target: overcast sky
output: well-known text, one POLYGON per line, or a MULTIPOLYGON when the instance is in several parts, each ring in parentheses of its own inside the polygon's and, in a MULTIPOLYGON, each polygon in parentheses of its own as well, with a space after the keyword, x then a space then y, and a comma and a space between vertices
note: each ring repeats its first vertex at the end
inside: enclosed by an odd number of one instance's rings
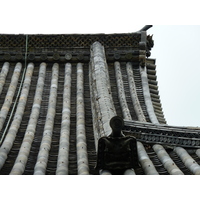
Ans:
POLYGON ((157 78, 159 86, 159 90, 165 116, 168 124, 172 125, 195 126, 200 126, 200 77, 199 79, 200 71, 200 65, 199 61, 200 51, 200 26, 196 25, 197 26, 179 26, 175 25, 171 26, 165 26, 155 26, 148 30, 148 34, 153 34, 155 44, 152 50, 151 58, 156 58, 157 70, 157 78))
MULTIPOLYGON (((63 34, 72 33, 123 33, 134 32, 142 28, 145 24, 149 24, 149 19, 153 14, 149 6, 143 6, 145 2, 142 2, 136 7, 131 4, 129 0, 124 0, 122 5, 121 1, 99 1, 99 2, 87 0, 83 1, 80 0, 68 1, 57 0, 55 5, 55 1, 39 1, 26 1, 20 0, 18 1, 7 1, 2 4, 0 13, 1 21, 0 33, 41 33, 46 34, 59 33, 63 34), (147 17, 141 17, 145 13, 147 17), (143 21, 138 25, 138 21, 143 21), (18 7, 20 4, 25 6, 18 7)), ((200 126, 199 114, 200 106, 200 91, 198 91, 200 84, 199 74, 200 70, 199 62, 200 48, 200 26, 183 26, 155 25, 146 33, 153 34, 155 45, 152 51, 151 58, 156 58, 158 81, 159 90, 164 113, 168 124, 172 125, 191 126, 200 126)), ((167 4, 164 9, 157 9, 157 14, 153 19, 157 22, 160 16, 164 16, 161 22, 166 23, 166 19, 169 20, 175 10, 167 4)), ((181 8, 179 9, 178 20, 183 19, 179 16, 184 13, 184 24, 191 21, 181 8)), ((183 24, 183 23, 177 23, 177 18, 175 17, 168 24, 172 23, 183 24)), ((197 8, 193 7, 194 14, 197 8)), ((198 18, 193 18, 192 21, 198 18)))

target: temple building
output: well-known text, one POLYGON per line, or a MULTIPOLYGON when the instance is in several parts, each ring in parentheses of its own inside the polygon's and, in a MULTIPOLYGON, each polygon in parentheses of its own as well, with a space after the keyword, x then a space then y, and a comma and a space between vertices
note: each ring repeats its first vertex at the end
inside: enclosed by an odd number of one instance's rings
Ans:
POLYGON ((169 126, 164 116, 157 82, 155 58, 151 58, 151 50, 154 45, 153 37, 147 33, 151 26, 147 25, 137 32, 120 34, 63 34, 58 35, 30 34, 24 35, 0 34, 0 175, 113 175, 118 174, 123 175, 200 175, 200 129, 195 127, 189 127, 169 126))

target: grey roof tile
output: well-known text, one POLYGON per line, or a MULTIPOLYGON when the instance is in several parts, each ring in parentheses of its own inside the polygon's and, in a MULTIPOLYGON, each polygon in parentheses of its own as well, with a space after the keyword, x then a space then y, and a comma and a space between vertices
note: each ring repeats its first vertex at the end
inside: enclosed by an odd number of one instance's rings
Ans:
MULTIPOLYGON (((199 174, 200 162, 198 144, 200 147, 199 134, 199 129, 192 127, 178 127, 166 125, 159 94, 156 73, 155 59, 145 58, 145 33, 138 32, 129 34, 59 35, 0 35, 0 62, 1 66, 0 83, 0 90, 1 94, 0 103, 1 110, 6 109, 7 114, 3 115, 2 129, 0 133, 0 174, 92 174, 109 175, 113 173, 105 169, 101 170, 95 170, 98 139, 103 136, 108 136, 111 132, 109 122, 112 117, 116 115, 123 117, 128 128, 123 134, 130 135, 140 130, 137 143, 139 165, 133 169, 128 169, 121 173, 125 175, 150 174, 199 174), (174 145, 172 139, 173 133, 180 145, 174 145), (26 37, 29 42, 26 47, 26 37), (7 95, 11 96, 10 102, 7 95), (141 132, 143 139, 139 137, 141 132), (159 141, 163 136, 163 142, 159 141), (185 148, 188 144, 191 148, 185 148)), ((150 49, 146 49, 148 54, 150 49)))

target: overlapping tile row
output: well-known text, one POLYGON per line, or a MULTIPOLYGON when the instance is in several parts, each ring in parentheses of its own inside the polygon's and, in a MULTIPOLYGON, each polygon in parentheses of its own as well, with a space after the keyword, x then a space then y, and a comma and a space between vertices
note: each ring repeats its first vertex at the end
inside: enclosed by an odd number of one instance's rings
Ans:
MULTIPOLYGON (((146 68, 139 66, 141 75, 141 79, 143 91, 145 102, 148 114, 150 119, 153 124, 159 124, 153 105, 153 103, 151 99, 150 92, 151 90, 150 85, 148 82, 148 77, 147 73, 146 68)), ((173 162, 167 153, 164 149, 162 145, 159 145, 160 149, 164 151, 161 154, 160 152, 157 145, 153 145, 153 149, 160 161, 163 165, 163 167, 167 170, 169 174, 183 174, 178 168, 176 165, 175 167, 173 162), (174 167, 178 172, 174 173, 174 167), (167 161, 168 161, 168 165, 165 165, 167 161)))
POLYGON ((17 89, 17 86, 21 71, 22 65, 21 63, 17 63, 15 67, 14 72, 12 76, 12 77, 8 90, 3 104, 0 111, 0 131, 2 130, 4 123, 7 117, 7 115, 10 109, 11 105, 12 104, 16 89, 17 89))
MULTIPOLYGON (((169 147, 155 144, 151 146, 147 144, 138 142, 138 155, 139 161, 141 165, 142 170, 140 169, 135 169, 136 174, 173 174, 171 175, 180 174, 192 174, 190 170, 188 170, 185 164, 180 160, 184 160, 175 153, 177 151, 169 147), (179 169, 185 169, 182 171, 179 169), (179 164, 176 165, 177 161, 179 164)), ((151 92, 150 88, 146 88, 151 80, 148 76, 147 71, 138 67, 140 69, 141 81, 140 81, 143 92, 146 93, 143 97, 145 101, 144 102, 146 105, 146 110, 152 123, 159 124, 157 117, 158 116, 156 111, 152 105, 151 98, 151 92)), ((115 68, 116 78, 116 82, 118 90, 118 94, 117 95, 121 106, 123 118, 125 119, 129 119, 131 118, 129 109, 130 105, 130 101, 127 105, 124 88, 121 72, 123 70, 122 68, 120 72, 120 64, 121 63, 117 62, 114 64, 115 68)), ((200 160, 194 152, 190 151, 191 156, 196 158, 195 164, 200 164, 200 160)), ((114 101, 116 101, 116 93, 115 96, 114 101)), ((165 122, 163 118, 161 122, 165 122)), ((159 99, 157 95, 158 101, 159 99)), ((109 65, 112 66, 112 64, 109 65)))
MULTIPOLYGON (((109 123, 111 118, 116 115, 116 111, 114 105, 111 93, 110 80, 109 78, 108 67, 106 60, 104 48, 99 42, 95 42, 92 46, 91 49, 90 74, 90 85, 91 95, 93 119, 93 123, 95 139, 96 148, 97 150, 97 143, 99 138, 101 137, 110 135, 112 131, 110 126, 109 123)), ((99 173, 102 174, 110 174, 110 172, 108 171, 103 170, 99 173)))
MULTIPOLYGON (((116 82, 118 90, 118 96, 119 100, 122 110, 123 118, 125 119, 132 120, 126 100, 125 95, 124 89, 122 76, 119 62, 115 62, 115 66, 116 82)), ((128 76, 129 86, 131 96, 133 105, 136 112, 137 118, 138 116, 139 121, 146 121, 145 117, 141 108, 140 103, 138 98, 137 93, 135 86, 135 82, 133 76, 132 65, 129 63, 127 63, 126 67, 128 76)), ((145 154, 147 159, 149 160, 145 150, 142 144, 143 143, 138 143, 138 155, 140 163, 144 164, 143 163, 144 154, 145 154)), ((151 162, 150 160, 149 162, 151 162)))
MULTIPOLYGON (((9 92, 9 86, 12 82, 12 76, 15 77, 15 91, 12 91, 13 99, 11 103, 10 108, 1 131, 1 138, 5 132, 0 149, 0 174, 67 174, 71 175, 76 174, 110 174, 112 173, 104 169, 99 171, 94 169, 96 161, 96 155, 98 139, 103 136, 107 136, 112 132, 108 122, 113 116, 118 115, 122 117, 126 120, 135 120, 145 124, 147 122, 155 124, 163 124, 165 121, 161 107, 158 91, 154 61, 148 60, 146 67, 141 67, 139 62, 135 61, 122 62, 118 61, 113 62, 107 61, 104 47, 99 42, 95 42, 91 47, 90 60, 89 64, 65 62, 67 63, 39 62, 29 63, 25 67, 23 63, 6 62, 1 64, 2 77, 0 73, 0 83, 3 89, 0 98, 2 108, 9 92), (21 71, 20 75, 15 75, 15 66, 19 72, 19 65, 21 71), (16 105, 16 109, 13 109, 13 101, 16 105), (21 83, 21 90, 19 86, 21 83)), ((199 150, 187 149, 179 147, 174 148, 157 144, 152 144, 137 142, 139 164, 141 165, 134 169, 127 169, 124 173, 125 175, 146 174, 150 175, 165 174, 199 174, 200 155, 199 150)))
POLYGON ((122 110, 123 118, 128 120, 132 120, 132 119, 127 103, 125 93, 123 81, 122 76, 120 64, 119 62, 115 62, 114 64, 115 70, 116 83, 118 91, 118 97, 122 110))
MULTIPOLYGON (((137 92, 135 86, 135 82, 133 77, 132 66, 130 63, 126 63, 127 67, 128 80, 129 84, 128 83, 129 89, 129 93, 131 97, 132 95, 132 102, 129 102, 133 104, 133 105, 137 118, 142 121, 146 121, 142 110, 141 107, 140 103, 138 99, 137 92)), ((124 90, 122 77, 120 69, 120 64, 121 63, 117 62, 113 65, 115 65, 116 81, 115 79, 118 89, 118 95, 119 101, 121 105, 122 113, 124 118, 127 119, 125 118, 131 119, 130 113, 125 99, 125 95, 124 90)), ((142 148, 138 148, 139 150, 139 157, 142 159, 140 159, 141 161, 144 157, 143 154, 147 155, 147 154, 144 147, 142 148)), ((95 110, 93 113, 97 115, 98 115, 98 108, 94 106, 93 109, 96 109, 96 113, 95 110)), ((116 96, 117 95, 113 96, 113 100, 116 101, 116 96)), ((101 130, 100 124, 99 126, 97 126, 96 130, 99 128, 101 130)), ((95 99, 94 97, 93 104, 95 104, 95 99)), ((106 83, 106 75, 104 78, 106 83)), ((140 143, 139 144, 140 146, 144 146, 140 143)), ((149 158, 148 157, 149 162, 151 162, 149 158)), ((106 66, 107 65, 104 65, 104 69, 106 66)), ((99 90, 97 89, 96 89, 97 91, 99 90)), ((97 131, 96 131, 97 133, 99 132, 97 131)), ((141 163, 143 163, 142 160, 141 163)), ((95 118, 94 121, 95 123, 95 118)))
POLYGON ((170 157, 166 151, 163 147, 164 146, 160 145, 157 144, 153 146, 153 148, 162 164, 163 164, 164 168, 168 171, 169 174, 176 175, 183 175, 183 173, 176 165, 170 157))
POLYGON ((95 129, 96 130, 95 137, 96 140, 103 136, 107 136, 112 133, 111 132, 111 128, 109 124, 110 119, 117 114, 114 105, 111 93, 110 82, 107 63, 106 64, 106 59, 105 55, 104 48, 99 42, 95 42, 92 47, 91 50, 90 74, 91 78, 90 82, 91 88, 91 95, 92 93, 91 99, 92 103, 94 106, 93 118, 93 122, 97 121, 96 122, 95 129))
POLYGON ((0 169, 2 168, 12 147, 16 137, 16 135, 20 126, 25 109, 29 92, 29 87, 30 89, 32 75, 34 67, 34 65, 33 63, 29 63, 27 67, 27 69, 24 81, 23 86, 20 97, 18 102, 17 109, 14 116, 13 120, 10 127, 2 144, 0 148, 0 169))
POLYGON ((23 174, 25 169, 26 164, 28 159, 32 143, 35 135, 36 127, 37 125, 40 112, 41 103, 42 99, 43 90, 44 86, 44 82, 46 73, 46 63, 42 63, 40 66, 39 75, 38 73, 38 78, 35 95, 33 104, 31 112, 29 121, 27 127, 22 144, 19 150, 19 152, 15 161, 15 163, 10 174, 23 174))
POLYGON ((166 124, 166 122, 162 108, 162 107, 159 94, 157 78, 156 73, 156 69, 155 60, 153 59, 147 59, 146 70, 146 72, 148 80, 149 89, 152 103, 158 122, 162 124, 166 124))
POLYGON ((3 87, 5 83, 6 78, 9 70, 9 63, 7 62, 6 61, 3 65, 3 66, 1 70, 0 77, 0 95, 1 95, 3 88, 3 87))
POLYGON ((13 113, 17 116, 12 120, 11 133, 8 131, 1 147, 1 167, 0 174, 82 174, 82 162, 86 163, 82 159, 83 155, 90 157, 87 166, 87 174, 98 174, 94 169, 96 154, 94 144, 94 138, 92 128, 92 123, 87 117, 91 117, 91 112, 89 86, 89 80, 84 81, 85 77, 88 79, 88 71, 89 65, 83 66, 81 63, 73 64, 68 63, 59 65, 55 63, 34 63, 34 69, 32 68, 33 75, 31 85, 27 82, 30 78, 31 74, 29 69, 33 67, 33 63, 28 65, 21 95, 17 104, 18 110, 13 113), (25 107, 24 113, 21 104, 22 100, 27 97, 27 102, 22 105, 25 107), (84 130, 85 125, 85 138, 83 141, 82 133, 84 130), (30 95, 27 95, 26 89, 30 88, 30 95), (86 147, 85 154, 82 150, 83 146, 86 147), (68 148, 68 157, 66 162, 67 154, 65 149, 68 148), (18 116, 22 122, 16 121, 18 116), (65 141, 68 134, 68 143, 65 141), (13 131, 12 127, 18 128, 13 131), (87 102, 87 106, 83 105, 87 102), (88 124, 84 124, 87 120, 88 124), (87 151, 87 143, 89 148, 87 151), (65 170, 62 167, 64 164, 65 170), (21 113, 18 112, 19 108, 21 113), (73 89, 71 92, 71 86, 73 89), (66 131, 68 132, 66 136, 66 131))
POLYGON ((153 104, 151 98, 150 91, 147 74, 146 72, 146 68, 144 68, 140 66, 139 68, 141 77, 142 89, 144 97, 144 101, 146 106, 146 108, 149 118, 152 123, 157 124, 159 123, 156 115, 154 109, 153 104))
MULTIPOLYGON (((135 83, 133 75, 133 71, 131 63, 128 62, 126 65, 127 72, 128 76, 129 85, 129 89, 132 101, 133 106, 135 110, 137 117, 139 121, 146 121, 146 119, 141 108, 140 101, 139 101, 135 85, 135 83)), ((120 67, 120 63, 115 61, 116 85, 117 83, 118 92, 118 96, 119 100, 122 110, 123 118, 125 119, 132 120, 126 100, 125 95, 123 83, 123 80, 120 67)), ((142 143, 138 142, 137 146, 138 148, 138 158, 141 165, 146 174, 158 174, 158 173, 153 165, 153 164, 149 158, 145 149, 142 143)), ((139 171, 136 169, 135 169, 135 170, 139 171)))
POLYGON ((77 93, 76 112, 76 127, 77 153, 77 158, 78 174, 81 175, 88 175, 89 173, 88 159, 87 150, 86 136, 85 123, 85 117, 84 98, 84 85, 83 64, 79 63, 77 65, 77 93))
POLYGON ((138 98, 137 92, 135 84, 135 81, 133 75, 132 65, 129 61, 126 65, 126 67, 128 78, 130 93, 132 101, 134 108, 135 111, 138 118, 138 122, 139 121, 145 122, 146 120, 145 116, 144 115, 143 111, 141 107, 141 104, 138 98))
MULTIPOLYGON (((162 111, 162 107, 160 102, 159 95, 156 78, 155 63, 150 63, 150 59, 148 64, 147 62, 146 77, 147 75, 149 82, 148 80, 149 89, 154 110, 154 116, 152 120, 152 123, 156 124, 161 123, 165 124, 166 122, 162 111)), ((159 159, 163 165, 166 170, 167 170, 169 174, 175 175, 182 175, 183 173, 176 165, 174 161, 170 158, 172 157, 173 159, 173 156, 170 157, 170 153, 168 154, 163 147, 163 146, 155 144, 154 146, 153 144, 153 149, 156 153, 159 159)), ((184 148, 178 147, 174 147, 174 151, 182 161, 188 158, 186 156, 190 157, 190 156, 184 148), (185 152, 185 156, 183 158, 183 155, 179 152, 185 152)), ((199 163, 198 165, 195 160, 193 163, 195 163, 195 167, 194 167, 191 166, 192 158, 191 156, 190 162, 190 165, 183 161, 183 165, 193 173, 191 174, 199 174, 199 170, 198 172, 200 162, 198 158, 197 159, 199 163), (194 168, 195 168, 195 171, 194 172, 194 168)), ((195 156, 194 152, 190 154, 194 157, 195 156)), ((166 147, 168 149, 168 153, 172 151, 170 150, 166 147)), ((144 72, 142 73, 145 74, 143 69, 140 70, 144 72)), ((153 62, 155 62, 154 59, 153 62)), ((152 107, 151 104, 150 107, 152 107)))
POLYGON ((56 63, 55 63, 52 68, 52 76, 50 93, 49 98, 48 108, 47 112, 45 125, 41 143, 35 167, 34 168, 34 174, 37 175, 42 175, 46 174, 46 170, 49 154, 49 153, 51 146, 52 137, 54 125, 54 121, 56 110, 57 93, 58 83, 59 69, 59 65, 56 63))
POLYGON ((70 125, 71 105, 71 79, 72 67, 70 63, 67 63, 65 66, 65 77, 64 84, 63 99, 62 118, 61 128, 60 137, 59 149, 58 156, 57 167, 56 174, 59 175, 68 174, 68 169, 69 149, 70 125))
POLYGON ((192 173, 192 174, 199 175, 200 175, 200 166, 189 154, 184 148, 179 147, 175 147, 174 150, 178 156, 179 156, 181 160, 184 164, 192 173))

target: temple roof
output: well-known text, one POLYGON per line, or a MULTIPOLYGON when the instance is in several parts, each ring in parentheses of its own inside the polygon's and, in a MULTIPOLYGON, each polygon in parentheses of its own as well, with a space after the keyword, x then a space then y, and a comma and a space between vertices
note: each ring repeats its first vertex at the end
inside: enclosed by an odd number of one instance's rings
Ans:
POLYGON ((149 27, 145 27, 138 32, 123 34, 86 34, 54 35, 0 35, 0 118, 0 174, 74 174, 112 174, 107 170, 98 170, 94 168, 97 160, 98 140, 102 137, 109 136, 112 130, 109 125, 110 119, 114 116, 121 116, 125 121, 124 134, 136 137, 139 165, 134 169, 127 169, 123 174, 200 174, 200 159, 199 128, 168 126, 165 119, 159 94, 155 59, 149 57, 154 43, 152 36, 146 34, 149 27))

